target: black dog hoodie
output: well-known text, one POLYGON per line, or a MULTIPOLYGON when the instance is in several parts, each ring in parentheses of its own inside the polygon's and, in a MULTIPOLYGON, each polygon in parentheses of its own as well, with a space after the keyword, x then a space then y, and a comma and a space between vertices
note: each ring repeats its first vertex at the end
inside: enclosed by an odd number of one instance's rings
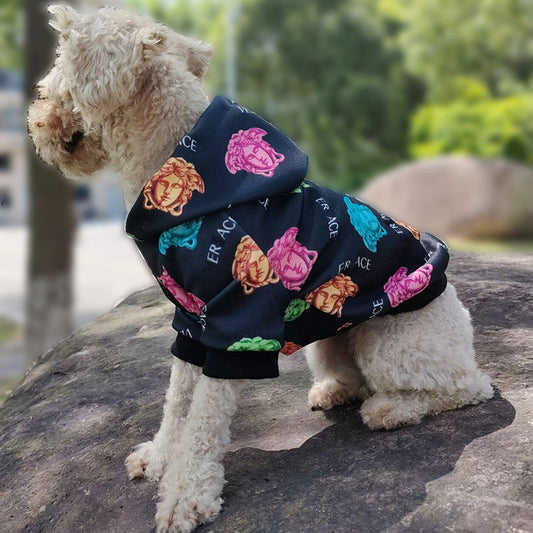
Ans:
POLYGON ((420 309, 442 293, 446 286, 447 248, 440 240, 387 217, 350 195, 337 193, 306 180, 307 156, 287 137, 262 118, 221 96, 215 98, 190 132, 181 141, 168 161, 146 184, 128 216, 126 226, 167 297, 176 307, 173 325, 178 334, 171 351, 181 359, 202 367, 205 375, 216 378, 268 378, 278 376, 278 353, 290 354, 308 344, 375 317, 420 309))

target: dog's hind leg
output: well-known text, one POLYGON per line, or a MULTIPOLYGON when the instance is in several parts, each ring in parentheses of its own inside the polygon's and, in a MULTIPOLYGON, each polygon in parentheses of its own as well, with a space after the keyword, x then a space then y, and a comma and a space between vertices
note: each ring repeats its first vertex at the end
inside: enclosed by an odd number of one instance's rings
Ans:
POLYGON ((159 491, 161 500, 157 507, 156 520, 158 533, 182 533, 191 532, 198 524, 210 521, 219 513, 222 503, 221 494, 224 481, 224 471, 222 460, 230 441, 230 425, 232 417, 236 410, 238 397, 244 382, 240 380, 215 379, 202 375, 195 389, 188 417, 179 444, 174 450, 161 481, 159 491))
POLYGON ((346 332, 335 336, 318 341, 309 346, 305 350, 307 361, 313 375, 314 383, 308 394, 308 403, 312 408, 329 409, 337 405, 341 405, 350 401, 363 399, 367 394, 367 389, 360 371, 355 362, 355 350, 350 332, 346 332))
POLYGON ((195 386, 201 373, 201 368, 176 358, 172 366, 170 381, 166 394, 161 425, 153 440, 141 443, 135 449, 127 458, 125 462, 130 479, 142 477, 152 480, 158 480, 162 475, 168 461, 172 449, 176 447, 185 423, 195 386))
POLYGON ((474 384, 475 388, 467 389, 458 389, 452 394, 440 394, 436 391, 399 391, 391 393, 381 393, 368 398, 364 403, 361 409, 361 415, 364 423, 371 429, 391 429, 403 426, 418 424, 424 416, 458 408, 467 405, 473 405, 490 398, 493 394, 487 376, 481 376, 487 379, 480 379, 478 383, 474 384))
POLYGON ((458 299, 454 288, 449 284, 444 293, 425 307, 417 311, 376 318, 360 325, 352 330, 357 348, 356 361, 368 385, 371 396, 365 400, 361 408, 362 420, 372 429, 391 429, 399 426, 416 424, 426 415, 481 402, 492 397, 493 393, 489 378, 480 371, 476 365, 473 344, 473 331, 468 313, 458 299))

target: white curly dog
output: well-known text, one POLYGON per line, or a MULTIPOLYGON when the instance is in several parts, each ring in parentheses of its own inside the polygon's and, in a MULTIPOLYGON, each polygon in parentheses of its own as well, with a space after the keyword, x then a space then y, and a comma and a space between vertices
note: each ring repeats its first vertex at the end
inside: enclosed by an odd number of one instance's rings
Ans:
MULTIPOLYGON (((209 103, 201 84, 212 55, 212 46, 180 35, 147 18, 120 10, 105 8, 84 16, 64 5, 48 8, 53 17, 50 25, 59 33, 58 55, 52 69, 37 86, 39 94, 28 113, 28 128, 41 159, 60 168, 67 177, 88 175, 110 163, 120 172, 127 207, 131 209, 147 179, 167 161, 179 141, 189 132, 209 103)), ((419 311, 375 318, 336 336, 317 342, 305 351, 315 381, 309 393, 309 405, 326 410, 356 399, 362 400, 361 417, 372 430, 420 423, 422 417, 489 399, 494 394, 488 377, 480 372, 475 361, 470 316, 458 299, 454 287, 448 284, 445 292, 419 311)), ((230 425, 244 381, 215 379, 203 375, 200 367, 174 359, 160 429, 152 440, 138 445, 125 461, 129 477, 160 480, 156 518, 157 532, 191 532, 199 524, 213 520, 221 510, 224 475, 222 460, 230 439, 230 425)))

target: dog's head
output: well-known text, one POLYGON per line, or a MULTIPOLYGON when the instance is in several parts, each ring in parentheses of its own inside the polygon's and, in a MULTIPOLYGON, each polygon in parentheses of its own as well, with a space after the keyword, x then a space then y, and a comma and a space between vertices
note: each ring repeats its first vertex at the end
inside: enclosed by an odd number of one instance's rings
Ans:
MULTIPOLYGON (((67 6, 52 6, 48 9, 52 16, 50 24, 59 34, 56 60, 50 72, 37 84, 38 98, 30 107, 28 114, 28 128, 39 155, 46 162, 57 166, 67 175, 86 175, 94 172, 107 164, 109 149, 106 140, 112 130, 136 120, 139 130, 149 126, 150 105, 154 105, 153 93, 161 88, 165 76, 181 89, 184 101, 194 88, 200 87, 213 51, 210 45, 177 34, 166 27, 145 17, 117 9, 105 8, 90 14, 81 14, 67 6)), ((116 136, 124 136, 132 132, 118 131, 116 136)), ((159 96, 159 105, 166 105, 159 96)))
POLYGON ((28 110, 28 131, 33 141, 38 155, 44 162, 57 167, 68 177, 77 177, 91 174, 103 168, 107 161, 107 153, 102 144, 101 130, 95 126, 89 128, 84 123, 81 113, 75 110, 72 98, 58 69, 54 67, 37 85, 38 96, 28 110))

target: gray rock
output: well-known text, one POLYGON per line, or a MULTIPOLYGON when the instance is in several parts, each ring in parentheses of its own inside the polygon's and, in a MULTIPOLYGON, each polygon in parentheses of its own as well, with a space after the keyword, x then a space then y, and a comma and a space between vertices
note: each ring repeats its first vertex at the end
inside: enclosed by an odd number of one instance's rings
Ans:
POLYGON ((481 238, 485 239, 533 237, 533 168, 502 159, 492 160, 468 157, 438 157, 405 164, 393 169, 372 181, 359 195, 364 200, 386 213, 408 224, 443 237, 481 238))
MULTIPOLYGON (((372 432, 363 426, 355 405, 324 412, 310 412, 305 403, 310 379, 302 354, 281 358, 282 376, 275 380, 249 382, 234 422, 232 449, 225 459, 227 484, 224 491, 225 507, 215 522, 199 527, 198 533, 307 533, 346 533, 455 531, 474 532, 533 531, 533 336, 532 295, 533 256, 453 254, 450 276, 474 318, 478 359, 499 390, 494 400, 425 419, 420 425, 389 432, 372 432)), ((173 334, 170 328, 171 308, 154 288, 132 295, 117 308, 70 336, 42 357, 0 409, 0 531, 34 533, 141 533, 154 531, 156 485, 145 481, 129 482, 122 462, 132 446, 151 437, 158 427, 171 361, 168 350, 173 334)))

